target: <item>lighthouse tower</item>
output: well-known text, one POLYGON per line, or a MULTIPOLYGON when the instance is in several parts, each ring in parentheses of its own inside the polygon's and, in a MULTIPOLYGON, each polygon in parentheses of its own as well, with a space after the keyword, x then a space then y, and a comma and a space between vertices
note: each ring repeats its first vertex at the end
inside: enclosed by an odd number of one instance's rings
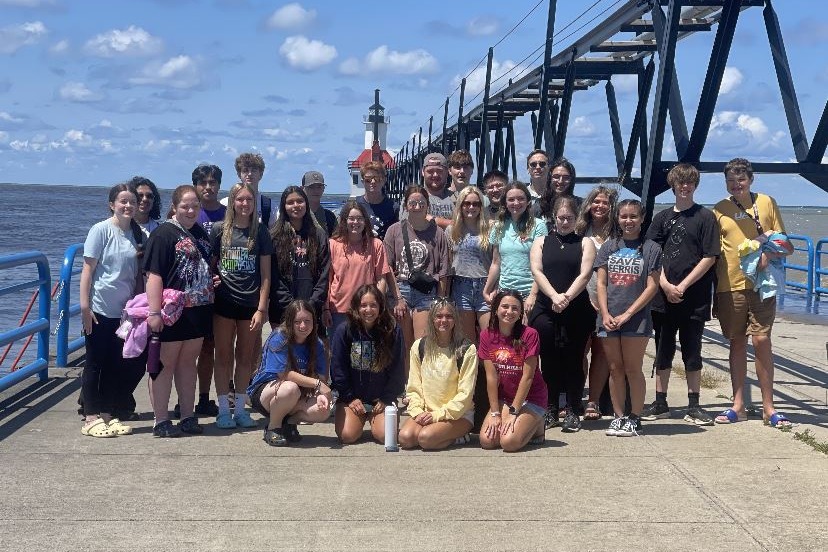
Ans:
POLYGON ((348 162, 351 184, 350 197, 356 197, 364 194, 364 187, 360 177, 360 168, 363 164, 373 160, 382 161, 388 170, 394 167, 394 160, 386 150, 387 131, 390 120, 384 113, 384 108, 379 102, 379 89, 375 89, 375 103, 369 107, 368 114, 362 118, 365 129, 364 151, 354 160, 348 162))

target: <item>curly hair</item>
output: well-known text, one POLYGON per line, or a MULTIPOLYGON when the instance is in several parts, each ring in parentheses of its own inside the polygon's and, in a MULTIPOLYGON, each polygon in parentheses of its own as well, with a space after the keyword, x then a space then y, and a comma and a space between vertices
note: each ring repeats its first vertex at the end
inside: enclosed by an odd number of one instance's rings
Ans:
POLYGON ((263 157, 257 153, 241 153, 235 160, 234 165, 237 175, 241 178, 241 171, 245 168, 255 169, 259 172, 263 174, 265 169, 265 163, 263 157))
POLYGON ((153 196, 153 206, 149 214, 149 219, 156 220, 160 219, 161 213, 161 196, 155 184, 150 179, 140 176, 136 176, 127 182, 128 185, 132 186, 134 190, 141 186, 146 186, 151 189, 153 196))
POLYGON ((607 214, 607 219, 603 224, 599 236, 605 239, 615 234, 614 228, 617 223, 617 208, 618 192, 616 189, 607 187, 601 185, 592 189, 581 204, 580 210, 575 227, 575 233, 581 236, 585 236, 588 231, 593 225, 594 221, 591 210, 592 203, 598 195, 606 195, 609 205, 609 210, 607 214))

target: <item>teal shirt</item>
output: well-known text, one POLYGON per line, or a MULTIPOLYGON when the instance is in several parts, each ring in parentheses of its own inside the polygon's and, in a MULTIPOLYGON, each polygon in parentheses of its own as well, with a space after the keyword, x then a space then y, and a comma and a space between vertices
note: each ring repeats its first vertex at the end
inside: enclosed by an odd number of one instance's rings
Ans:
POLYGON ((499 286, 500 290, 509 289, 518 291, 525 297, 530 293, 534 280, 530 270, 529 253, 534 240, 538 237, 547 235, 547 229, 543 220, 535 218, 533 227, 526 239, 522 240, 516 230, 512 220, 507 218, 505 230, 501 238, 497 240, 497 223, 490 232, 490 244, 498 246, 501 260, 499 286))

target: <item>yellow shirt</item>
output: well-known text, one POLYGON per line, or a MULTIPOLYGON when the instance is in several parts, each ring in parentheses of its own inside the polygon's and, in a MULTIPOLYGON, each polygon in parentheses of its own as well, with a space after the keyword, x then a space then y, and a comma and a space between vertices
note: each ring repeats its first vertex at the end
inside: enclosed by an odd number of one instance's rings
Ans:
POLYGON ((477 351, 474 345, 469 346, 464 355, 460 370, 458 371, 456 359, 449 348, 438 348, 436 361, 432 362, 427 354, 422 364, 419 357, 419 340, 416 340, 411 348, 410 355, 410 368, 406 391, 409 402, 407 409, 409 416, 413 418, 423 412, 431 412, 434 421, 458 420, 474 408, 473 398, 478 366, 477 351))
MULTIPOLYGON (((721 252, 716 265, 718 283, 716 292, 725 292, 749 289, 753 289, 753 284, 746 279, 741 269, 739 260, 738 247, 745 239, 755 239, 759 233, 753 218, 754 214, 753 203, 749 199, 747 204, 742 204, 748 214, 740 208, 728 197, 717 203, 713 210, 720 227, 721 237, 721 252)), ((786 233, 778 206, 772 197, 762 194, 755 194, 755 201, 760 223, 764 232, 771 230, 786 233)))

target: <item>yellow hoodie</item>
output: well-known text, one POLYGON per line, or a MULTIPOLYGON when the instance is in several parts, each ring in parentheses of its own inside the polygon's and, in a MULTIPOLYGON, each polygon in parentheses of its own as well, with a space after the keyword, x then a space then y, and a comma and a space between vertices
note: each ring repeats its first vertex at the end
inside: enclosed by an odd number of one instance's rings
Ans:
POLYGON ((427 356, 422 365, 419 356, 419 340, 416 340, 410 350, 410 368, 406 391, 409 402, 407 409, 409 416, 413 418, 426 411, 431 413, 434 421, 458 420, 474 408, 473 399, 478 367, 477 351, 473 344, 469 346, 464 355, 459 373, 456 359, 449 348, 437 348, 437 361, 432 363, 427 356))

